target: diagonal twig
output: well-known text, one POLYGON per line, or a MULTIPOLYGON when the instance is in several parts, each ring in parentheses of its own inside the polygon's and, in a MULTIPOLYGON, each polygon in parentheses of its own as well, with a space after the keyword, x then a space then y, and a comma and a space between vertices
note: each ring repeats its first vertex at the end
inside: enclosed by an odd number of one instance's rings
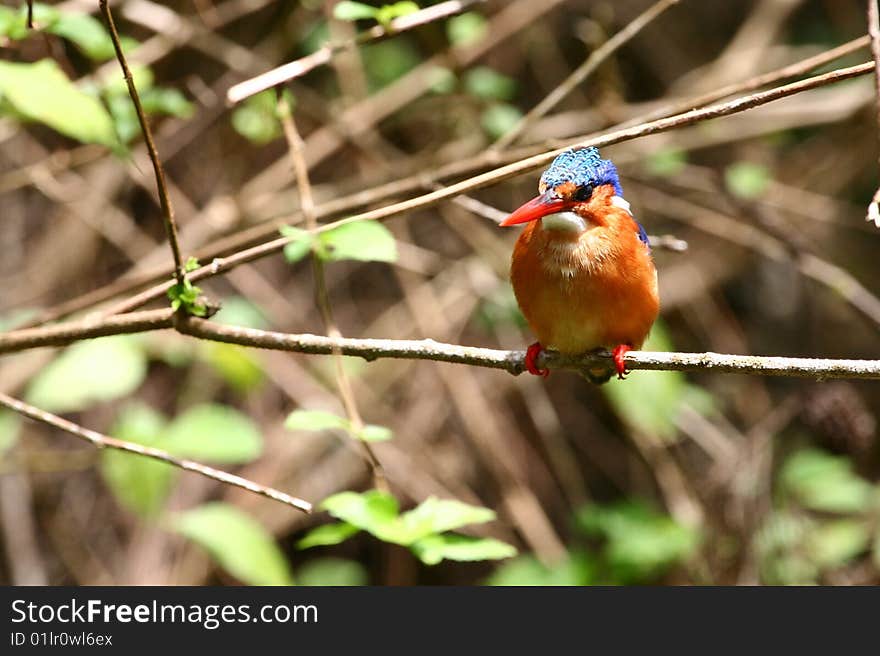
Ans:
POLYGON ((175 277, 178 284, 183 287, 186 275, 185 267, 181 254, 178 238, 178 231, 173 209, 165 178, 164 170, 162 166, 149 124, 142 106, 133 78, 122 49, 119 36, 107 0, 100 0, 100 8, 107 24, 111 39, 127 85, 144 136, 145 142, 154 171, 160 203, 166 231, 173 257, 175 270, 175 277))
POLYGON ((680 0, 659 0, 646 10, 590 54, 588 58, 523 117, 512 129, 502 136, 492 145, 492 149, 500 150, 515 142, 522 134, 563 100, 579 85, 583 83, 595 70, 615 52, 633 38, 646 26, 673 5, 677 4, 680 0))
POLYGON ((244 478, 190 460, 177 458, 162 450, 118 439, 81 426, 1 393, 0 394, 0 405, 32 419, 62 430, 90 443, 95 447, 116 449, 167 463, 183 470, 194 472, 211 479, 225 484, 235 486, 285 504, 306 513, 310 513, 313 504, 270 487, 264 486, 244 478))
POLYGON ((449 0, 413 13, 393 19, 386 28, 381 25, 376 25, 346 42, 328 44, 311 54, 234 85, 227 92, 227 102, 235 104, 249 97, 295 79, 328 62, 337 54, 353 46, 375 41, 460 13, 470 6, 486 0, 449 0))
MULTIPOLYGON (((876 111, 877 128, 880 132, 880 12, 878 12, 878 0, 867 0, 867 20, 874 66, 876 92, 877 94, 876 111)), ((874 194, 866 215, 866 220, 880 227, 880 186, 874 194)))

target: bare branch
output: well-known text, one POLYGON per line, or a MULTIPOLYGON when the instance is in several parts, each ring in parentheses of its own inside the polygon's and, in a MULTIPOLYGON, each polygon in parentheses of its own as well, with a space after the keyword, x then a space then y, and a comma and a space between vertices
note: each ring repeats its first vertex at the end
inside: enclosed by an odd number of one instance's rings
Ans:
POLYGON ((449 0, 408 15, 393 19, 387 28, 377 25, 360 34, 355 38, 345 42, 326 45, 309 55, 266 72, 232 86, 227 92, 227 102, 231 104, 237 103, 253 95, 285 83, 329 62, 333 56, 353 46, 379 40, 459 13, 474 4, 485 2, 485 0, 449 0))
POLYGON ((186 274, 178 240, 178 231, 163 169, 148 121, 142 106, 133 78, 122 49, 118 33, 107 0, 100 0, 100 7, 106 21, 118 60, 122 69, 129 93, 135 108, 155 175, 161 208, 163 213, 165 227, 174 261, 175 271, 175 277, 179 285, 183 286, 186 274))
MULTIPOLYGON (((384 358, 432 360, 498 369, 517 375, 525 371, 525 351, 507 351, 440 343, 430 340, 340 339, 305 334, 297 335, 222 325, 190 316, 178 316, 175 323, 179 331, 199 338, 267 349, 314 354, 328 354, 337 348, 345 355, 361 357, 369 361, 384 358)), ((634 351, 626 354, 625 361, 628 369, 672 371, 701 371, 815 378, 851 378, 880 379, 880 360, 844 360, 734 355, 711 353, 667 353, 634 351)), ((547 351, 538 366, 581 371, 614 366, 611 354, 607 352, 571 357, 547 351)))
POLYGON ((285 504, 306 513, 310 513, 313 505, 304 500, 292 496, 273 488, 264 486, 249 480, 193 461, 177 458, 162 450, 118 439, 96 432, 8 396, 0 392, 0 404, 22 415, 62 430, 90 443, 95 447, 116 449, 164 462, 184 470, 194 472, 211 479, 225 484, 235 486, 285 504))
POLYGON ((588 58, 520 120, 509 132, 501 136, 491 148, 498 150, 503 149, 516 141, 520 135, 567 97, 577 86, 581 84, 606 60, 621 47, 634 37, 646 26, 666 10, 680 1, 678 0, 659 0, 646 10, 590 54, 588 58))
MULTIPOLYGON (((871 49, 874 62, 875 82, 877 97, 876 118, 878 131, 880 131, 880 12, 878 12, 878 0, 867 0, 867 16, 868 28, 871 44, 871 49)), ((866 220, 880 227, 880 187, 878 187, 869 205, 866 220)))

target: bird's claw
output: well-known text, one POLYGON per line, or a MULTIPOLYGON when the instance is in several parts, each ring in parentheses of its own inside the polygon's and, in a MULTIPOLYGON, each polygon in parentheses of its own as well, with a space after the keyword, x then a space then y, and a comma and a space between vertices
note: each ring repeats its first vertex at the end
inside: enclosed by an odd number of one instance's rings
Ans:
POLYGON ((537 359, 543 350, 542 346, 539 342, 535 342, 528 347, 525 357, 525 368, 530 374, 546 378, 550 373, 549 369, 542 369, 537 366, 537 359))
POLYGON ((613 359, 618 378, 618 379, 623 380, 625 379, 627 372, 624 360, 624 355, 633 349, 630 346, 625 344, 621 344, 613 349, 612 354, 613 359))

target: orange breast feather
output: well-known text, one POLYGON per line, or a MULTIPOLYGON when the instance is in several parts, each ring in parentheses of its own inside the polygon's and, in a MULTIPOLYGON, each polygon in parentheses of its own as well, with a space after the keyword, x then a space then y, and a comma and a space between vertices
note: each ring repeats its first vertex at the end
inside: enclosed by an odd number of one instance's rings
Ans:
POLYGON ((649 250, 638 238, 636 224, 627 212, 611 206, 603 212, 602 220, 581 234, 544 229, 540 220, 528 224, 517 241, 512 257, 511 280, 520 307, 528 323, 543 346, 565 353, 580 353, 600 347, 612 348, 620 344, 627 344, 638 350, 646 338, 659 310, 656 272, 649 250))

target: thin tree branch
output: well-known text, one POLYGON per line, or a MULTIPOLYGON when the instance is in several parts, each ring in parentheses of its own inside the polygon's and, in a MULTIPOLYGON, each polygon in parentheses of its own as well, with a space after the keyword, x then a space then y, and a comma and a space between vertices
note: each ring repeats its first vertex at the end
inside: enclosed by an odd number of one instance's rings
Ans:
MULTIPOLYGON (((534 146, 499 153, 489 150, 475 157, 451 162, 432 171, 410 176, 319 205, 314 209, 319 219, 381 201, 397 195, 431 186, 434 182, 472 173, 487 167, 513 161, 540 151, 534 146)), ((726 86, 714 92, 695 98, 687 99, 618 125, 615 129, 620 129, 702 106, 734 94, 752 90, 802 74, 867 45, 870 40, 867 35, 815 56, 766 74, 759 75, 743 82, 726 86)), ((158 281, 173 274, 171 270, 161 269, 140 274, 127 281, 118 281, 92 291, 43 313, 27 325, 35 326, 59 319, 72 313, 90 307, 143 285, 158 281)), ((277 228, 278 220, 268 224, 258 225, 219 240, 212 245, 201 249, 197 256, 204 260, 213 259, 271 235, 277 228)), ((111 314, 129 311, 163 295, 167 289, 167 282, 146 291, 143 297, 129 299, 114 308, 111 314)), ((213 264, 200 270, 203 278, 225 270, 213 264)), ((294 221, 299 215, 291 215, 286 221, 294 221)), ((588 139, 595 135, 586 135, 581 139, 588 139)))
POLYGON ((524 116, 509 132, 501 136, 491 148, 500 150, 515 142, 522 134, 563 100, 578 86, 584 82, 593 72, 615 52, 638 34, 641 30, 669 8, 679 2, 679 0, 659 0, 646 10, 590 54, 586 60, 524 116))
POLYGON ((174 262, 174 271, 176 280, 182 289, 186 275, 184 262, 182 258, 178 238, 178 232, 172 204, 165 180, 165 176, 152 133, 140 100, 133 78, 122 49, 119 36, 107 0, 100 0, 99 5, 108 27, 117 57, 123 72, 130 96, 134 105, 143 134, 148 152, 154 171, 160 203, 166 231, 174 262))
POLYGON ((0 354, 16 352, 33 348, 50 346, 55 347, 64 346, 80 340, 122 334, 131 334, 169 328, 172 327, 172 310, 162 309, 115 316, 104 319, 92 319, 38 328, 32 328, 0 333, 0 354))
POLYGON ((393 19, 387 29, 381 25, 377 25, 347 41, 339 43, 329 43, 308 56, 293 61, 232 86, 227 92, 227 103, 235 104, 253 95, 285 83, 329 62, 331 58, 350 47, 382 39, 459 13, 474 4, 485 2, 485 0, 449 0, 408 15, 393 19))
MULTIPOLYGON (((175 316, 176 326, 180 332, 204 339, 266 349, 314 354, 330 354, 337 348, 345 355, 361 357, 368 361, 384 358, 430 360, 499 369, 517 375, 525 371, 525 351, 508 351, 441 343, 432 340, 340 339, 304 334, 296 335, 223 325, 189 316, 175 316)), ((627 353, 624 359, 628 369, 730 373, 817 378, 847 378, 880 379, 880 360, 846 360, 732 355, 712 353, 670 353, 634 351, 627 353)), ((547 351, 539 365, 554 369, 582 371, 613 366, 612 354, 605 352, 571 357, 547 351)))
POLYGON ((27 0, 26 5, 27 3, 27 10, 26 25, 28 29, 34 29, 33 18, 33 0, 27 0))
MULTIPOLYGON (((288 150, 299 190, 301 207, 307 227, 314 236, 318 230, 314 201, 302 139, 296 127, 290 104, 282 90, 278 88, 277 110, 288 146, 288 150)), ((343 338, 334 319, 327 289, 323 261, 320 256, 317 241, 312 241, 311 259, 315 284, 315 299, 322 316, 326 331, 333 340, 343 338)), ((360 414, 349 378, 345 370, 341 352, 335 348, 333 356, 337 386, 349 421, 355 434, 359 434, 363 429, 364 423, 360 414)), ((358 440, 372 473, 376 489, 388 489, 383 467, 371 446, 365 440, 358 440)))
MULTIPOLYGON (((266 349, 317 355, 332 354, 335 347, 344 355, 361 357, 368 361, 384 358, 439 361, 498 369, 517 375, 525 371, 524 351, 508 351, 443 343, 429 340, 359 339, 285 333, 222 325, 195 317, 175 315, 169 308, 111 318, 97 324, 86 322, 65 325, 63 335, 59 335, 60 326, 8 332, 0 335, 0 353, 11 353, 44 346, 60 346, 84 339, 173 327, 183 334, 204 339, 266 349)), ((880 360, 851 360, 752 356, 709 353, 657 353, 634 351, 626 354, 625 361, 629 369, 699 371, 797 377, 880 379, 880 360)), ((543 362, 548 368, 576 370, 606 366, 612 362, 610 354, 590 354, 571 358, 548 351, 543 362)))
POLYGON ((310 513, 313 504, 270 487, 263 486, 247 479, 189 460, 177 458, 162 450, 114 438, 83 427, 79 425, 8 396, 0 392, 0 405, 32 419, 62 430, 90 443, 95 447, 116 449, 164 462, 184 470, 194 472, 211 479, 225 484, 235 486, 285 504, 306 513, 310 513))
MULTIPOLYGON (((878 0, 867 0, 867 15, 868 29, 871 45, 871 50, 874 61, 875 84, 877 97, 876 106, 876 118, 878 135, 880 139, 880 11, 878 11, 878 0)), ((880 187, 878 187, 874 194, 866 215, 866 220, 880 227, 880 187)), ((880 162, 880 156, 877 161, 880 162)))
MULTIPOLYGON (((448 186, 443 187, 417 197, 353 215, 343 219, 321 225, 318 231, 326 231, 349 223, 366 220, 379 220, 433 206, 460 194, 485 187, 546 165, 559 154, 570 148, 580 148, 590 146, 603 147, 741 112, 805 91, 866 74, 873 70, 873 63, 867 62, 856 66, 836 70, 779 87, 734 99, 730 101, 573 142, 564 147, 537 154, 448 186)), ((241 265, 281 251, 291 241, 286 236, 238 252, 223 258, 215 258, 213 262, 190 273, 190 280, 197 281, 229 270, 241 265)), ((162 283, 105 311, 105 315, 130 311, 164 295, 167 289, 167 283, 162 283)))

